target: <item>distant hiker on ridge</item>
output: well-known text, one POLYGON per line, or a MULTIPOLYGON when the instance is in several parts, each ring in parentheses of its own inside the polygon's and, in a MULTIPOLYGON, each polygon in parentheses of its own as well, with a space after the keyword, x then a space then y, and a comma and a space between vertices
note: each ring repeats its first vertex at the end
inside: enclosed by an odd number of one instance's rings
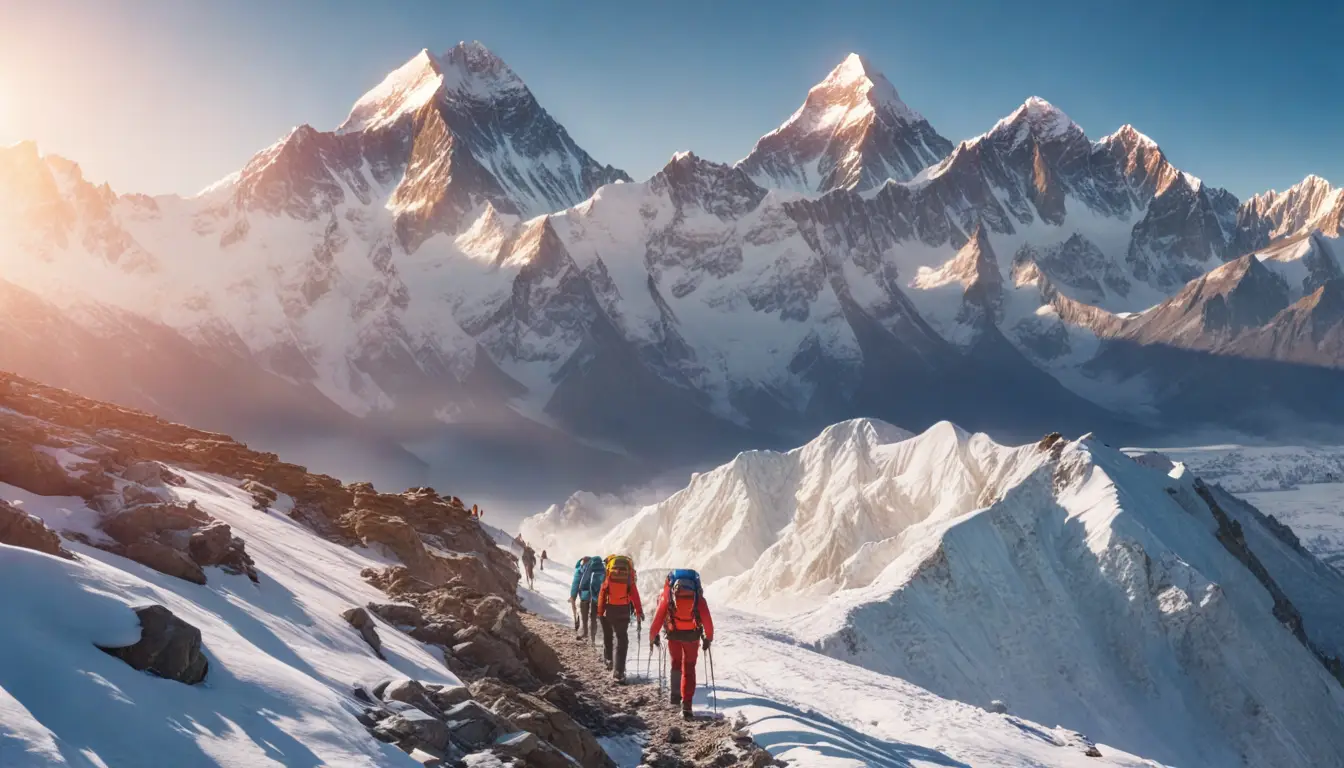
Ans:
POLYGON ((544 548, 540 555, 539 570, 544 571, 544 565, 547 559, 547 552, 544 548))
POLYGON ((698 572, 680 568, 669 573, 650 627, 650 645, 659 645, 659 631, 666 624, 667 648, 671 662, 671 704, 681 706, 683 719, 693 719, 692 707, 696 685, 696 666, 699 649, 709 650, 714 634, 713 624, 708 605, 704 598, 698 572))
POLYGON ((598 622, 596 611, 597 596, 605 576, 603 559, 599 556, 589 556, 579 560, 576 564, 571 584, 570 605, 574 605, 577 598, 579 602, 580 629, 576 639, 592 642, 595 638, 598 622))
POLYGON ((524 545, 521 561, 524 567, 529 589, 534 588, 534 575, 533 570, 536 564, 536 556, 535 552, 530 546, 524 545))
POLYGON ((633 561, 628 556, 612 555, 605 560, 605 577, 598 593, 597 604, 597 614, 601 618, 603 634, 603 658, 608 669, 613 669, 613 678, 619 682, 624 682, 629 639, 628 631, 632 610, 642 625, 644 614, 638 589, 633 561), (616 638, 613 656, 613 634, 616 638))

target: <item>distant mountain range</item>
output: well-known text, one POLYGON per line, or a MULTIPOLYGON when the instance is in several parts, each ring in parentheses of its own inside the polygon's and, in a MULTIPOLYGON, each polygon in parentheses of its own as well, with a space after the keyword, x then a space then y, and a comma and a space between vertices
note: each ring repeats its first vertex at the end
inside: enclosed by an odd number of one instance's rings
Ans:
POLYGON ((679 152, 654 176, 639 183, 580 148, 504 62, 478 43, 462 43, 441 56, 422 51, 361 98, 334 132, 300 126, 230 176, 193 197, 120 194, 84 179, 77 164, 23 143, 0 151, 1 368, 280 446, 340 472, 340 445, 360 447, 350 469, 401 483, 424 466, 524 459, 567 484, 597 487, 605 478, 717 457, 744 446, 782 446, 844 417, 873 415, 915 430, 943 418, 1014 439, 1056 429, 1132 435, 1211 425, 1261 433, 1344 422, 1344 276, 1337 239, 1344 224, 1344 193, 1317 177, 1245 202, 1172 166, 1158 145, 1129 125, 1094 142, 1058 108, 1034 96, 983 134, 953 146, 869 62, 852 54, 808 93, 803 106, 734 165, 679 152))

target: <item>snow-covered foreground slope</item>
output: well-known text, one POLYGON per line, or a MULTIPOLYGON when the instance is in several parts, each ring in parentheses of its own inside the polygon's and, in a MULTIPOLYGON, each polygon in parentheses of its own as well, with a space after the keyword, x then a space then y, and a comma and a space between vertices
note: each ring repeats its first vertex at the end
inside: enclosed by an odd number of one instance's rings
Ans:
MULTIPOLYGON (((1092 742, 1070 729, 1045 725, 942 698, 911 683, 830 658, 791 641, 780 629, 747 614, 716 606, 716 640, 713 646, 718 709, 730 717, 744 715, 757 742, 796 768, 905 768, 909 767, 1084 768, 1095 766, 1151 766, 1158 765, 1105 744, 1095 744, 1099 757, 1085 754, 1092 742)), ((541 571, 537 580, 538 595, 550 610, 542 613, 568 619, 568 570, 541 571)), ((716 700, 707 684, 708 666, 702 659, 698 674, 701 680, 695 703, 696 711, 711 711, 716 700)), ((641 655, 637 676, 656 668, 657 660, 641 655)), ((638 761, 637 751, 629 762, 617 761, 621 768, 634 768, 638 761)), ((631 655, 638 652, 632 637, 631 655)))
MULTIPOLYGON (((459 683, 432 650, 394 631, 384 631, 383 661, 340 616, 347 607, 387 598, 359 576, 362 568, 385 566, 386 560, 321 539, 286 516, 288 498, 266 513, 253 508, 253 498, 226 478, 187 472, 188 484, 171 490, 176 500, 193 501, 245 539, 261 578, 258 583, 211 568, 208 585, 194 585, 92 547, 69 543, 81 560, 69 562, 26 549, 0 545, 0 649, 0 766, 266 766, 270 765, 413 766, 418 763, 393 746, 372 739, 355 717, 363 707, 349 695, 351 681, 401 676, 448 684, 459 683), (128 645, 140 638, 139 622, 129 607, 157 602, 201 630, 211 669, 206 683, 195 687, 141 673, 95 647, 128 645)), ((12 486, 0 485, 0 496, 63 531, 75 520, 97 519, 79 498, 34 496, 12 486)))
POLYGON ((1344 696, 1337 659, 1344 650, 1344 579, 1295 543, 1292 535, 1241 500, 1159 457, 1131 458, 1091 437, 1010 448, 943 423, 916 437, 862 419, 831 427, 810 444, 789 453, 751 452, 702 475, 664 502, 645 507, 605 537, 598 549, 630 552, 646 573, 663 567, 700 568, 716 601, 764 614, 775 636, 878 673, 892 675, 944 697, 982 706, 1002 698, 1015 713, 1039 722, 1058 723, 1136 753, 1179 765, 1330 765, 1344 759, 1344 696))

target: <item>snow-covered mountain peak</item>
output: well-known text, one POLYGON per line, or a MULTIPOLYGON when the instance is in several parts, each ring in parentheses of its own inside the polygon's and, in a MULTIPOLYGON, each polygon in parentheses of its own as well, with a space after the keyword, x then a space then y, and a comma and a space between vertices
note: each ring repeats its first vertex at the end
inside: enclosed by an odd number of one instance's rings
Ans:
POLYGON ((478 41, 462 42, 439 57, 438 61, 444 76, 444 87, 449 93, 466 98, 488 101, 515 93, 528 91, 525 84, 504 61, 478 41))
POLYGON ((871 189, 891 178, 904 182, 951 151, 951 143, 936 133, 926 120, 902 101, 894 86, 863 57, 851 53, 807 94, 805 101, 781 126, 759 140, 749 155, 738 163, 761 186, 816 194, 839 188, 871 189))
POLYGON ((337 129, 337 133, 351 133, 376 129, 390 125, 403 116, 414 112, 433 102, 440 95, 443 78, 439 60, 425 48, 400 67, 388 74, 381 82, 358 99, 347 118, 337 129))
POLYGON ((1335 237, 1344 232, 1344 187, 1334 187, 1326 179, 1313 174, 1283 191, 1272 190, 1250 198, 1242 208, 1247 214, 1264 222, 1266 238, 1270 241, 1297 236, 1305 236, 1315 229, 1319 229, 1329 236, 1335 237))
MULTIPOLYGON (((884 114, 906 122, 917 122, 925 119, 901 100, 896 89, 886 77, 859 54, 850 53, 826 78, 809 92, 809 102, 815 93, 822 98, 818 100, 833 106, 841 102, 852 108, 862 108, 865 102, 871 108, 881 110, 884 114)), ((807 104, 796 115, 803 113, 807 104)))
POLYGON ((1151 138, 1137 129, 1131 124, 1126 123, 1112 134, 1102 138, 1099 142, 1117 141, 1129 147, 1143 147, 1151 149, 1159 149, 1158 144, 1151 138))
POLYGON ((1042 144, 1072 136, 1083 136, 1083 130, 1062 110, 1040 97, 1032 96, 1013 112, 996 123, 987 134, 991 136, 1011 136, 1014 147, 1026 140, 1029 136, 1042 144))

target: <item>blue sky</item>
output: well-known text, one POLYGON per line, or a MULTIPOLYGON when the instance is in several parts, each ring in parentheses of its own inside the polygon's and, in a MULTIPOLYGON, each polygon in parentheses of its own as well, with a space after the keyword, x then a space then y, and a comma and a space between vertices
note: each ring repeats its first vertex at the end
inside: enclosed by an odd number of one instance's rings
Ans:
POLYGON ((1033 94, 1063 108, 1095 138, 1129 122, 1158 141, 1177 165, 1243 197, 1268 188, 1285 188, 1311 172, 1344 184, 1343 100, 1344 60, 1335 44, 1344 28, 1344 4, 1324 2, 995 2, 625 2, 369 2, 301 0, 0 0, 0 145, 26 139, 80 162, 88 176, 125 191, 192 192, 241 166, 249 156, 300 123, 334 129, 358 96, 423 47, 440 52, 462 39, 479 39, 507 61, 526 81, 543 105, 596 157, 645 178, 681 148, 717 160, 734 161, 800 105, 807 89, 852 50, 863 54, 894 83, 904 99, 952 141, 977 135, 1033 94))

